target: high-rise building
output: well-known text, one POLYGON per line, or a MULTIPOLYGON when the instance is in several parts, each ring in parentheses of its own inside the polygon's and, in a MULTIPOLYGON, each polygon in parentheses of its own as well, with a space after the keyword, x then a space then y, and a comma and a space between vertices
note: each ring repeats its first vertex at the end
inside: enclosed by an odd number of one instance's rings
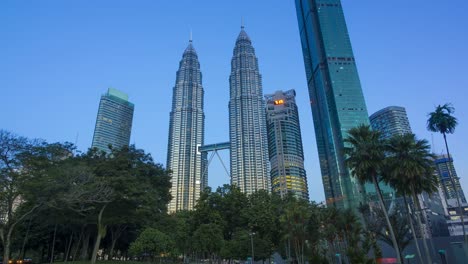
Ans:
POLYGON ((169 212, 175 212, 181 210, 192 210, 200 196, 201 191, 207 186, 207 177, 203 174, 206 164, 206 156, 198 151, 198 147, 203 145, 204 141, 204 91, 202 85, 202 77, 198 57, 191 40, 184 52, 176 76, 176 81, 173 90, 172 108, 170 114, 167 167, 172 173, 171 183, 172 183, 171 191, 172 199, 169 204, 168 208, 169 212))
POLYGON ((382 132, 381 139, 388 139, 395 135, 401 135, 409 133, 412 133, 411 127, 404 107, 394 106, 390 106, 376 112, 370 116, 370 122, 373 129, 382 132))
POLYGON ((344 141, 350 129, 362 124, 369 125, 369 119, 349 36, 340 0, 295 0, 302 47, 313 118, 322 177, 327 204, 343 208, 357 208, 363 201, 364 191, 358 180, 351 176, 349 169, 345 166, 344 141))
POLYGON ((309 200, 306 172, 304 168, 304 160, 303 149, 299 118, 297 105, 295 99, 296 95, 295 90, 289 90, 285 92, 279 90, 273 94, 265 95, 266 101, 267 126, 269 155, 271 168, 270 173, 271 177, 272 191, 283 197, 290 193, 299 198, 309 200))
POLYGON ((118 149, 129 145, 130 140, 134 108, 134 104, 128 101, 128 95, 118 90, 111 88, 109 88, 106 94, 102 95, 100 101, 96 122, 92 144, 92 148, 97 148, 106 152, 110 151, 109 146, 111 146, 118 149))
MULTIPOLYGON (((370 121, 372 129, 381 132, 381 139, 385 140, 389 139, 393 136, 406 134, 412 132, 408 118, 404 107, 394 106, 390 106, 376 112, 370 116, 370 121)), ((383 182, 380 182, 379 185, 387 205, 395 201, 395 195, 396 193, 393 188, 392 188, 383 182)), ((368 197, 372 200, 377 200, 376 191, 374 186, 370 184, 366 184, 366 188, 368 197)))
POLYGON ((460 184, 458 176, 453 163, 453 157, 451 154, 450 160, 447 155, 440 155, 436 157, 435 162, 436 167, 440 182, 440 183, 448 201, 450 203, 458 205, 456 201, 456 193, 453 185, 450 179, 450 175, 451 176, 455 184, 459 194, 460 200, 463 203, 467 203, 466 198, 460 184))
POLYGON ((263 99, 262 82, 257 59, 251 40, 242 26, 241 31, 236 41, 231 62, 230 87, 229 115, 230 137, 230 156, 231 184, 236 185, 242 191, 249 194, 260 189, 270 190, 267 136, 266 134, 265 103, 263 99))

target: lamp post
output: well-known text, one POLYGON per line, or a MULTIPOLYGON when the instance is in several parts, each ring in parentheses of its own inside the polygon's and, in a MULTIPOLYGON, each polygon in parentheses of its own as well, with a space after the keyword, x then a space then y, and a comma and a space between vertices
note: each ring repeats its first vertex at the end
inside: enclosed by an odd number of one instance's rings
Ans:
POLYGON ((251 263, 255 262, 254 261, 254 246, 253 239, 253 235, 255 235, 255 232, 251 232, 249 233, 251 241, 252 257, 251 263))

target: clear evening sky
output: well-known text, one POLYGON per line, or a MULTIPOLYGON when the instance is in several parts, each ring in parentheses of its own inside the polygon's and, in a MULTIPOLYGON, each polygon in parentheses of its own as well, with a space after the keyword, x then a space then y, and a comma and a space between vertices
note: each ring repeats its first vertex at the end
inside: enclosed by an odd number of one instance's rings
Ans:
MULTIPOLYGON (((228 142, 228 113, 230 61, 243 16, 246 31, 252 39, 259 61, 264 93, 271 93, 280 89, 296 89, 301 123, 310 196, 312 200, 323 201, 324 197, 297 23, 294 0, 155 0, 137 1, 97 0, 51 1, 1 0, 0 5, 0 94, 1 102, 0 127, 31 138, 41 138, 50 142, 63 141, 77 142, 79 150, 86 150, 91 144, 100 95, 106 92, 108 87, 114 87, 128 93, 135 107, 131 142, 151 153, 157 162, 166 163, 169 115, 176 70, 192 29, 194 44, 200 59, 205 93, 206 143, 228 142)), ((449 102, 454 105, 459 124, 454 135, 448 137, 456 168, 464 189, 468 192, 468 157, 467 153, 468 119, 467 91, 468 85, 468 15, 468 0, 439 1, 431 0, 342 0, 369 114, 391 105, 406 107, 414 134, 431 142, 431 133, 426 131, 427 114, 438 104, 449 102)), ((209 185, 215 188, 229 181, 219 161, 214 159, 209 172, 209 185)), ((443 143, 441 134, 434 134, 434 152, 443 153, 443 143)), ((229 164, 228 151, 222 154, 225 163, 229 164)))

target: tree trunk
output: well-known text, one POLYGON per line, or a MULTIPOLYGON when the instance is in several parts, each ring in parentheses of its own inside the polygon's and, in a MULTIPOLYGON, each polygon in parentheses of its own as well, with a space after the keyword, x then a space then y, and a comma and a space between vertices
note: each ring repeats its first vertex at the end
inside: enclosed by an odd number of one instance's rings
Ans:
POLYGON ((4 245, 3 252, 3 258, 2 263, 9 263, 8 260, 9 262, 10 248, 10 243, 9 239, 7 239, 4 244, 3 247, 4 245))
POLYGON ((20 254, 20 259, 24 259, 25 255, 25 245, 26 245, 29 234, 32 218, 30 218, 28 224, 27 231, 23 240, 23 242, 20 254))
POLYGON ((115 246, 117 239, 112 239, 111 248, 110 246, 109 255, 109 260, 112 260, 113 256, 113 254, 115 246))
POLYGON ((98 215, 97 234, 95 243, 91 258, 91 264, 95 264, 96 262, 97 255, 102 237, 105 236, 106 228, 106 226, 102 224, 102 216, 104 211, 107 206, 107 204, 105 204, 101 209, 98 215))
POLYGON ((457 201, 459 212, 460 210, 460 216, 461 222, 463 229, 462 227, 462 231, 463 231, 465 254, 468 246, 468 238, 466 235, 464 220, 464 213, 460 199, 459 192, 451 171, 450 162, 450 154, 448 145, 445 132, 443 135, 446 147, 448 157, 448 161, 446 162, 447 170, 448 168, 449 177, 455 193, 457 201))
POLYGON ((413 199, 417 209, 416 216, 417 221, 420 228, 421 238, 422 239, 425 252, 426 256, 427 263, 433 263, 432 260, 429 249, 428 248, 426 240, 424 236, 424 229, 421 221, 420 214, 422 211, 419 202, 419 200, 413 188, 412 189, 412 193, 413 199))
POLYGON ((73 230, 70 236, 69 242, 65 253, 64 262, 67 262, 68 261, 71 249, 71 246, 73 242, 73 238, 74 232, 73 230))
POLYGON ((405 263, 401 260, 401 255, 397 241, 388 215, 380 188, 377 181, 376 176, 372 176, 372 179, 378 195, 380 205, 384 214, 385 219, 389 230, 393 246, 393 247, 396 252, 398 263, 403 264, 405 263))
POLYGON ((55 223, 54 230, 52 245, 51 253, 50 262, 48 263, 52 264, 54 261, 54 253, 55 247, 56 235, 57 227, 57 223, 55 223))
POLYGON ((89 250, 90 231, 91 230, 86 230, 84 235, 83 242, 82 246, 80 259, 84 261, 87 260, 88 260, 89 250))
POLYGON ((80 235, 79 235, 77 243, 74 245, 76 245, 76 249, 75 247, 73 255, 72 257, 72 261, 75 261, 77 253, 78 253, 79 248, 81 240, 83 236, 84 230, 84 224, 81 228, 80 235))
POLYGON ((418 256, 421 263, 423 262, 423 260, 421 252, 419 245, 414 227, 414 226, 410 213, 410 206, 407 201, 406 196, 407 195, 403 195, 404 202, 406 206, 405 207, 407 215, 411 230, 415 243, 418 256))
MULTIPOLYGON (((9 263, 10 257, 11 238, 12 233, 13 231, 14 225, 13 225, 11 226, 10 226, 6 235, 7 236, 2 239, 4 240, 3 247, 4 251, 3 256, 3 262, 1 263, 9 263)), ((2 238, 3 236, 3 231, 2 233, 2 238)))

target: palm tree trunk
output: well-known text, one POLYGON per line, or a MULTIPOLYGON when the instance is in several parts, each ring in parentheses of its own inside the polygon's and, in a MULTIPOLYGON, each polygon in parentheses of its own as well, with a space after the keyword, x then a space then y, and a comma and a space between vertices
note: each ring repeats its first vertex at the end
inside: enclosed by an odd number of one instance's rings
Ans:
POLYGON ((465 246, 464 244, 465 252, 468 245, 468 238, 466 235, 464 220, 464 213, 460 200, 459 192, 454 180, 451 172, 450 161, 450 154, 446 137, 446 133, 443 133, 444 141, 445 141, 446 149, 448 157, 448 161, 446 163, 447 168, 449 175, 450 180, 454 190, 456 196, 459 212, 460 210, 460 216, 462 227, 464 240, 465 246))
POLYGON ((423 260, 421 252, 419 245, 414 227, 414 226, 410 213, 410 208, 406 198, 406 195, 403 195, 404 202, 406 206, 405 207, 412 234, 414 239, 420 263, 421 262, 423 262, 423 260))
POLYGON ((376 176, 372 176, 372 179, 378 195, 380 205, 384 214, 385 219, 390 233, 393 246, 394 250, 395 249, 398 261, 398 263, 403 264, 404 262, 402 261, 400 252, 398 244, 396 240, 396 238, 386 209, 381 191, 377 181, 376 176))
POLYGON ((420 216, 420 213, 422 213, 422 211, 421 207, 419 203, 419 200, 413 188, 412 189, 413 202, 415 203, 417 209, 416 216, 417 221, 420 228, 421 238, 422 239, 424 248, 428 263, 433 263, 432 260, 427 244, 424 234, 424 228, 423 228, 420 216))

